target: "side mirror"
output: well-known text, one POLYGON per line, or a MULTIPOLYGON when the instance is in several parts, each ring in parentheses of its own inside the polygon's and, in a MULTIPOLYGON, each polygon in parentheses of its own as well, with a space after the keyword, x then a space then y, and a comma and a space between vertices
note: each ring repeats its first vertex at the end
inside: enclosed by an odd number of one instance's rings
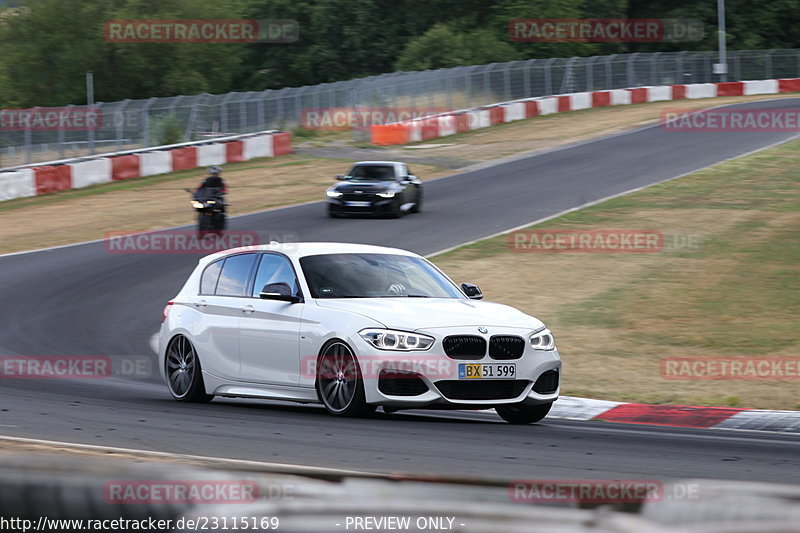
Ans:
POLYGON ((461 288, 465 295, 470 299, 480 300, 483 299, 483 295, 480 289, 477 285, 466 283, 462 283, 461 288))
POLYGON ((336 180, 344 180, 345 178, 345 176, 341 174, 336 174, 335 177, 336 180))
POLYGON ((292 294, 290 286, 287 283, 279 282, 265 285, 258 296, 262 299, 283 301, 291 303, 297 303, 302 300, 297 296, 292 294))

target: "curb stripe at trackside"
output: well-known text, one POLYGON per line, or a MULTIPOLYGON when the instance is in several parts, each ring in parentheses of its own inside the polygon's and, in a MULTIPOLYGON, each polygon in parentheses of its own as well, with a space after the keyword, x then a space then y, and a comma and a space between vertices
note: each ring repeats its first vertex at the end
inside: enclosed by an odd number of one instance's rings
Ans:
POLYGON ((654 405, 629 403, 619 405, 598 415, 593 419, 615 422, 642 424, 653 424, 679 427, 700 428, 707 428, 715 426, 743 410, 735 408, 711 408, 669 405, 654 405))

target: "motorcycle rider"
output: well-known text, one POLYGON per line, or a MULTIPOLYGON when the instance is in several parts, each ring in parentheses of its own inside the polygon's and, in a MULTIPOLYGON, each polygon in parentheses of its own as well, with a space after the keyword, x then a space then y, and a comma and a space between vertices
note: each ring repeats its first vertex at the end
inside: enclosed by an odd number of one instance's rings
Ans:
POLYGON ((207 170, 209 174, 200 185, 197 190, 215 188, 219 189, 223 194, 227 192, 225 184, 221 176, 221 167, 214 165, 216 166, 210 166, 207 170))

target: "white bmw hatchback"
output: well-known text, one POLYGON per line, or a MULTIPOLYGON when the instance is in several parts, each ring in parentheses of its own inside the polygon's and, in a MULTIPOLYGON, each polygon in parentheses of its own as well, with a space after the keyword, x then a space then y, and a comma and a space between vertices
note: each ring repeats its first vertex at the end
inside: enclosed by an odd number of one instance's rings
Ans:
POLYGON ((484 302, 479 288, 465 283, 459 287, 429 261, 411 252, 383 247, 335 243, 274 244, 222 251, 202 258, 178 294, 165 308, 160 332, 159 367, 173 398, 183 401, 210 401, 214 396, 264 398, 320 403, 333 415, 360 416, 380 406, 387 412, 411 408, 462 409, 493 409, 510 423, 532 423, 544 418, 559 393, 562 364, 551 333, 540 320, 502 304, 484 302))

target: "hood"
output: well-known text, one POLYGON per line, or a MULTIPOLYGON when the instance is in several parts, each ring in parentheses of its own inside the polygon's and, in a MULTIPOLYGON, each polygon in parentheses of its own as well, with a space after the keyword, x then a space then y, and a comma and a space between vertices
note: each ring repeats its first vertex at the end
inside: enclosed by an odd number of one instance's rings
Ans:
POLYGON ((533 329, 541 328, 544 323, 510 306, 484 301, 438 298, 434 299, 420 298, 355 298, 353 299, 319 299, 315 302, 320 306, 359 314, 380 322, 387 327, 409 331, 422 330, 444 327, 485 326, 533 329))
POLYGON ((381 192, 394 187, 395 181, 364 180, 358 180, 356 181, 346 181, 335 184, 332 188, 338 192, 347 193, 357 191, 361 191, 365 193, 372 193, 381 192))

